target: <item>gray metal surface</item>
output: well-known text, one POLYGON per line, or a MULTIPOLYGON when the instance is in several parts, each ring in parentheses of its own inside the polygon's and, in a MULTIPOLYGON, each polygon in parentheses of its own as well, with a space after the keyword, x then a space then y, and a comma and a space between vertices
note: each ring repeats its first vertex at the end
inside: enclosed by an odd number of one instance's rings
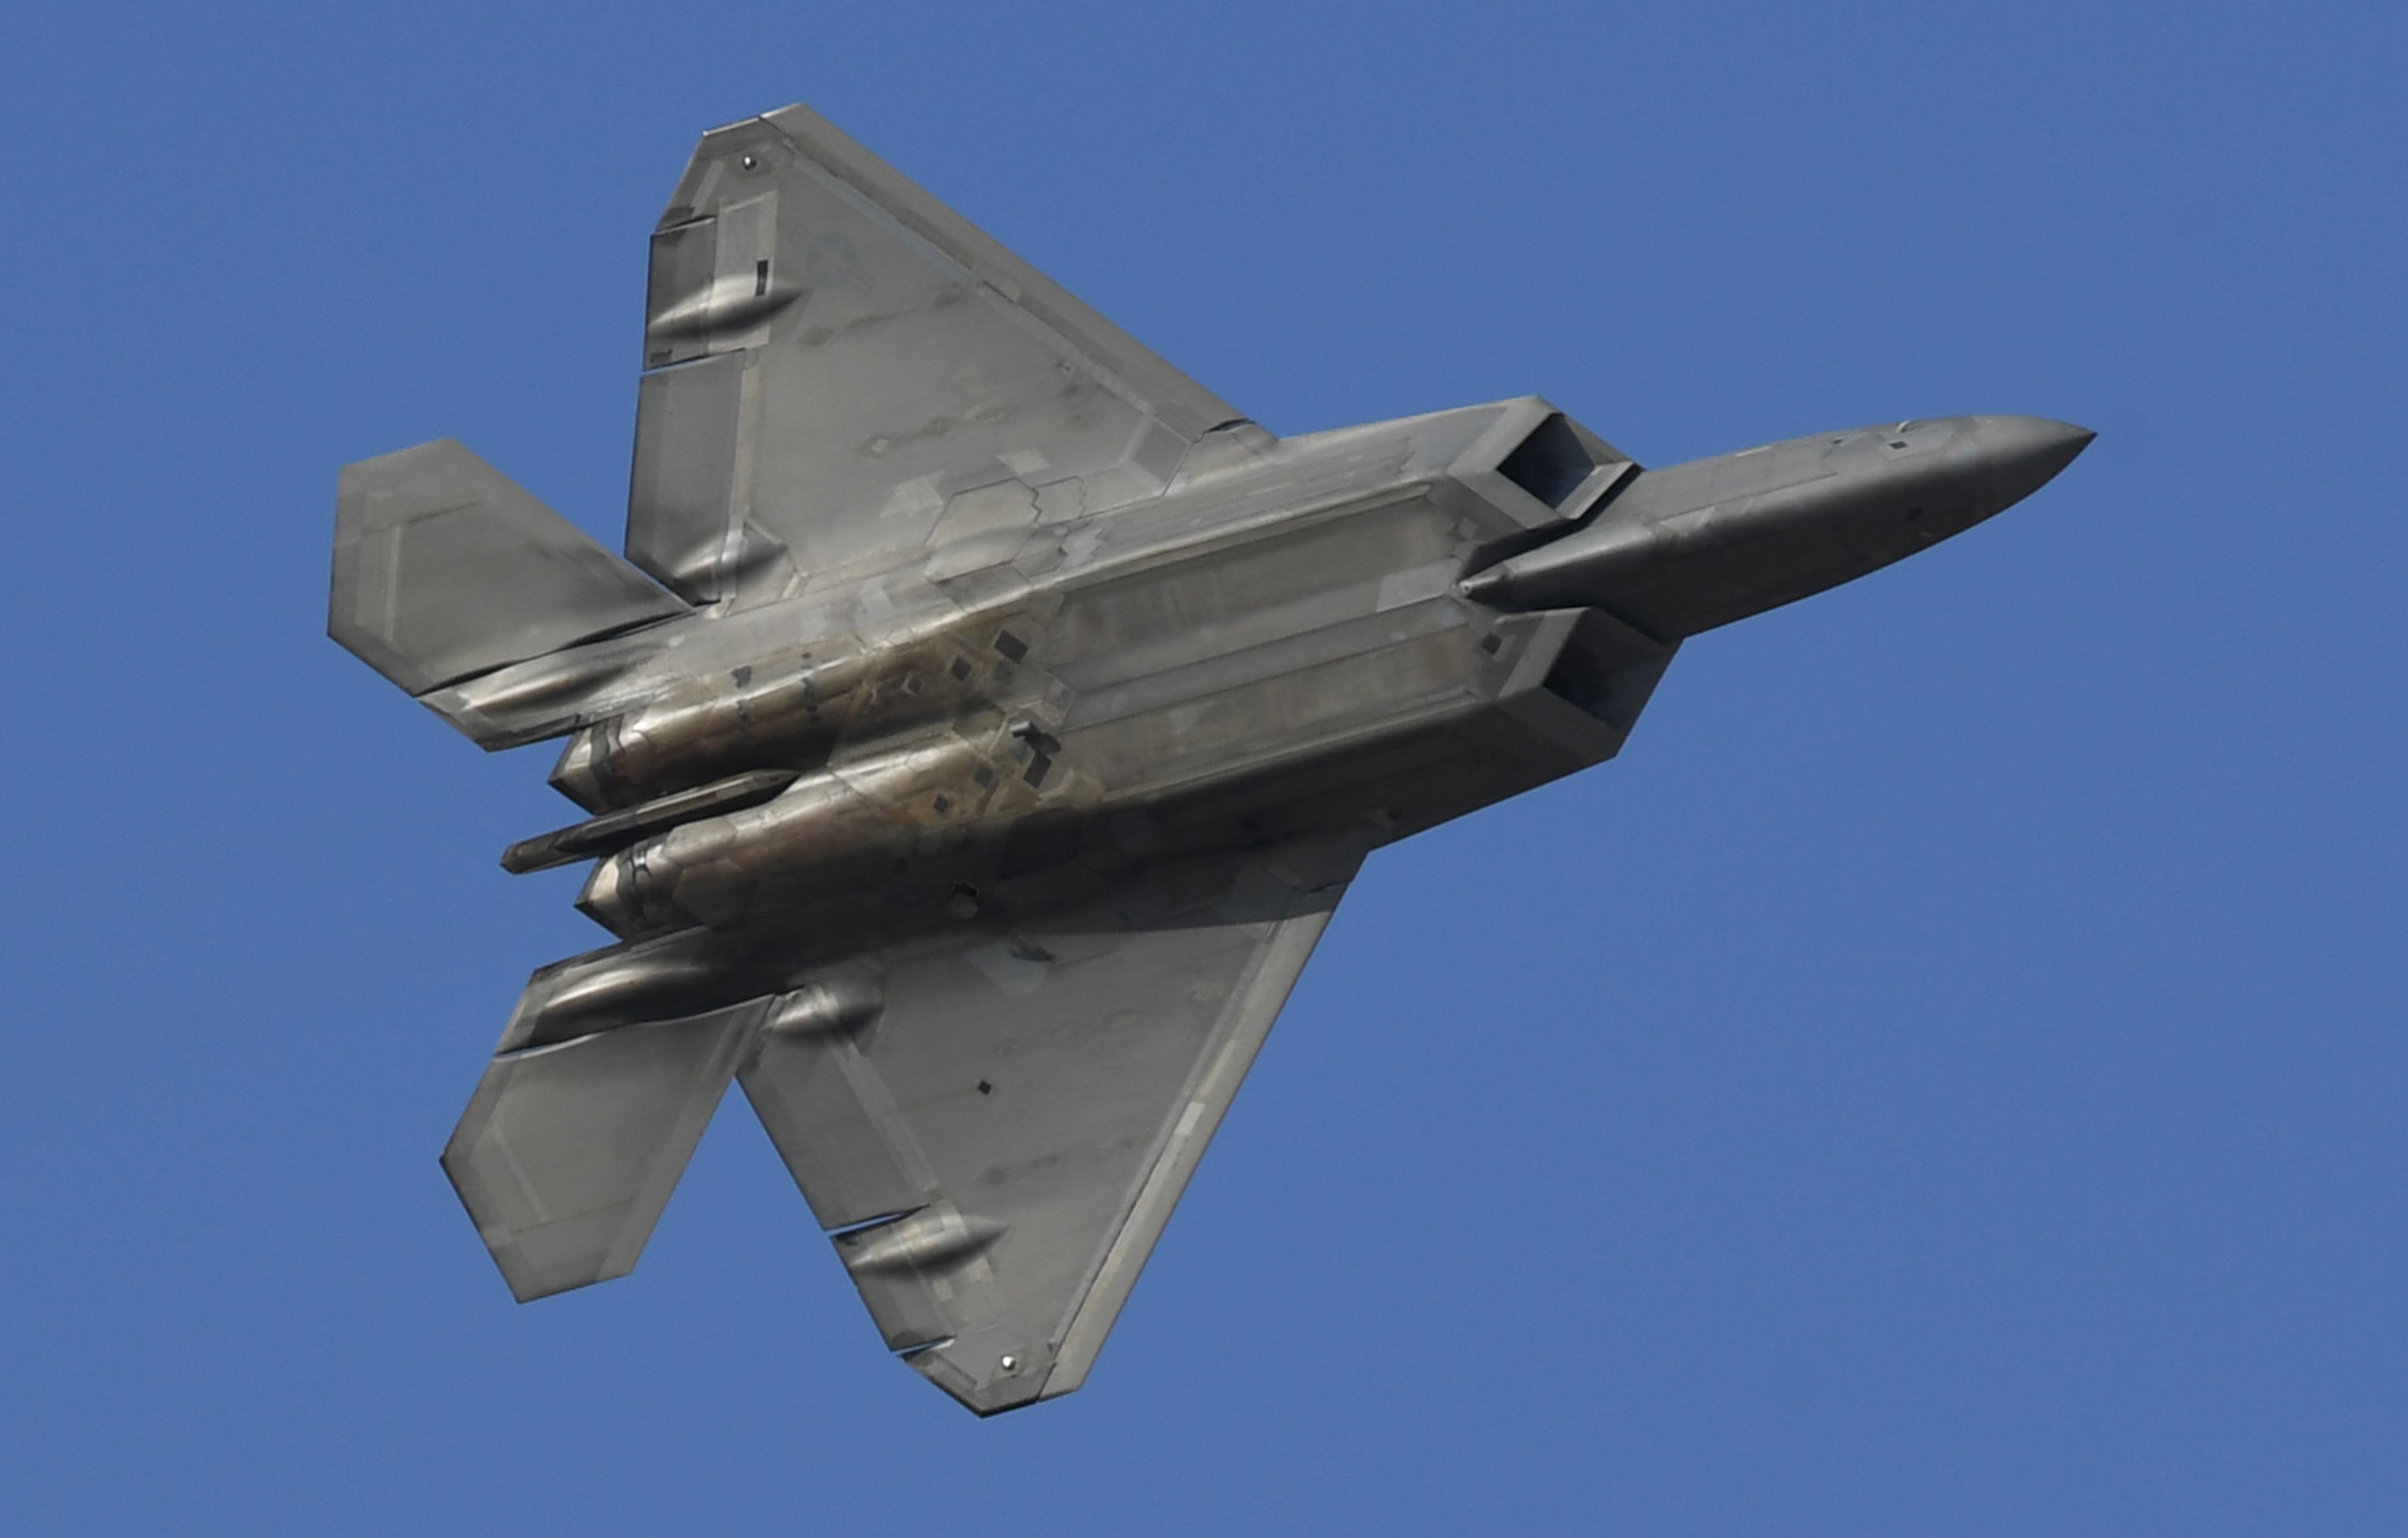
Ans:
POLYGON ((706 135, 653 237, 628 530, 629 558, 689 598, 770 601, 809 576, 909 550, 953 544, 1158 494, 1199 435, 1237 414, 806 108, 795 107, 706 135))
POLYGON ((686 613, 687 606, 657 587, 460 444, 447 438, 344 467, 340 477, 329 627, 332 637, 413 695, 601 636, 686 613))
POLYGON ((1151 874, 1088 906, 1002 931, 970 926, 865 956, 855 985, 876 1004, 852 1012, 808 1007, 772 1029, 740 1082, 824 1228, 844 1230, 835 1242, 891 1348, 982 1414, 1075 1389, 1353 871, 1353 854, 1306 849, 1207 860, 1196 868, 1151 874))
POLYGON ((2039 487, 2088 442, 2086 431, 2029 417, 1961 417, 1828 434, 1651 472, 1535 396, 1284 439, 1245 421, 809 113, 797 108, 707 135, 655 237, 627 551, 683 598, 664 595, 452 444, 431 445, 346 470, 330 630, 488 748, 566 737, 551 783, 591 815, 507 852, 511 870, 595 859, 578 904, 615 942, 535 972, 445 1162, 522 1299, 628 1270, 730 1075, 738 1076, 893 1350, 982 1415, 1075 1389, 1345 884, 1376 847, 1614 755, 1686 636, 1828 588, 1971 526, 2039 487))
POLYGON ((755 1006, 687 1019, 647 1024, 499 1056, 490 1064, 443 1157, 443 1164, 514 1294, 522 1301, 625 1274, 633 1268, 728 1083, 762 1010, 755 1006))

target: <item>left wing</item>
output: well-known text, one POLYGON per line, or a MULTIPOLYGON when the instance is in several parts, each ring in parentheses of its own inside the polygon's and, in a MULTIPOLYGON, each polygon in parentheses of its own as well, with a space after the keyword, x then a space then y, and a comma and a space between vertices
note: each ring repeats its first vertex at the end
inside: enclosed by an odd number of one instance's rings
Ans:
POLYGON ((889 565, 923 550, 998 545, 1039 519, 1092 512, 1159 493, 1199 436, 1240 415, 809 109, 796 106, 706 134, 652 238, 627 541, 629 559, 695 602, 786 592, 795 581, 841 567, 889 565))
POLYGON ((1105 904, 1024 928, 960 933, 901 946, 858 972, 791 997, 739 1080, 894 1351, 982 1416, 1072 1391, 1081 1385, 1154 1244, 1361 857, 1290 846, 1145 877, 1105 904))

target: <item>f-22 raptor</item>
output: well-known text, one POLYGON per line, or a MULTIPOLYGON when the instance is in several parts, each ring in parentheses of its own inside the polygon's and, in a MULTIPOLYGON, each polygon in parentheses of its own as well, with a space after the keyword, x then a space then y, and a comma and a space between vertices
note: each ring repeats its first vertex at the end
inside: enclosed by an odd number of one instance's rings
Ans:
POLYGON ((330 635, 486 750, 567 738, 550 783, 589 815, 508 850, 510 871, 595 861, 577 902, 616 942, 535 971, 442 1160, 513 1294, 527 1301, 628 1272, 731 1079, 740 1084, 894 1353, 982 1416, 1077 1389, 1328 918, 1371 850, 1614 756, 1684 640, 1881 568, 1992 516, 2051 480, 2093 435, 2030 416, 1965 416, 1833 431, 1650 471, 1542 399, 1530 397, 1281 438, 1193 381, 810 111, 797 106, 706 134, 652 236, 624 560, 451 439, 351 465, 340 473, 330 635))

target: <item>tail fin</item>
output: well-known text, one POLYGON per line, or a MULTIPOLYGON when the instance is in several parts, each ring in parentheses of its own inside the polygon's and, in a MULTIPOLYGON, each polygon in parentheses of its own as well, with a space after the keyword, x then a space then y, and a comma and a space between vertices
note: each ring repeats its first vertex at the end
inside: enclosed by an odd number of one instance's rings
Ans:
MULTIPOLYGON (((608 634, 689 612, 688 608, 453 439, 443 439, 345 467, 340 475, 329 619, 329 635, 414 697, 608 634)), ((473 725, 446 711, 463 729, 483 738, 473 725)))

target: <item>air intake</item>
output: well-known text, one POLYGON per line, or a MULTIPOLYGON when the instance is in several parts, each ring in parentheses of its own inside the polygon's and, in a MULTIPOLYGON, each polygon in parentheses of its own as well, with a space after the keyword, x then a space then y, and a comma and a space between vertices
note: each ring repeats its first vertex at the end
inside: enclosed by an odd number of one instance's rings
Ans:
POLYGON ((1561 412, 1551 414, 1498 465, 1499 474, 1553 509, 1563 510, 1599 466, 1561 412))

